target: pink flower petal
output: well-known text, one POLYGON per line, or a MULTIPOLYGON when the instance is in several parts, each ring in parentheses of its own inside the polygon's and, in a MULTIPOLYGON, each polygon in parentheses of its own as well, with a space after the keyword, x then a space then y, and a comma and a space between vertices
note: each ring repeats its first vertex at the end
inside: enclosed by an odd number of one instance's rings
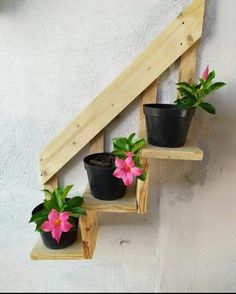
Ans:
POLYGON ((140 176, 142 174, 143 170, 142 169, 137 167, 133 167, 132 169, 131 167, 131 171, 134 176, 140 176))
POLYGON ((61 223, 61 228, 62 232, 66 232, 70 231, 73 226, 72 224, 67 221, 65 221, 61 223))
POLYGON ((124 178, 122 177, 126 175, 125 174, 124 170, 118 168, 113 172, 113 176, 117 177, 118 178, 124 178))
POLYGON ((59 213, 56 209, 52 209, 48 215, 48 220, 51 221, 49 222, 54 221, 59 218, 59 213))
POLYGON ((70 212, 62 212, 61 214, 60 212, 59 218, 62 222, 67 221, 69 218, 70 212))
POLYGON ((209 66, 208 64, 202 75, 202 79, 205 80, 208 78, 209 72, 209 66))
POLYGON ((52 223, 48 221, 45 221, 41 226, 41 228, 43 231, 48 232, 52 231, 53 227, 54 227, 52 223))
POLYGON ((58 244, 59 242, 61 237, 62 231, 60 226, 57 226, 53 228, 51 233, 53 238, 57 241, 58 244))
POLYGON ((124 167, 125 163, 125 161, 121 159, 120 160, 117 156, 115 159, 115 163, 116 167, 121 169, 122 168, 124 167))
POLYGON ((131 172, 127 173, 125 177, 122 178, 123 181, 126 186, 131 186, 133 181, 133 176, 131 172))
POLYGON ((125 160, 126 165, 131 168, 132 168, 136 165, 134 165, 134 160, 133 162, 132 157, 127 157, 125 160))

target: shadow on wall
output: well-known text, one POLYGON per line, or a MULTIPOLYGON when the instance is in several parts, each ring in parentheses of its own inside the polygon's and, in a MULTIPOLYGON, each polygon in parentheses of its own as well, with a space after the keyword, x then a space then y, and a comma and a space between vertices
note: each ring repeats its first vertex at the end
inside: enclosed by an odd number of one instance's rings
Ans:
POLYGON ((24 0, 19 1, 15 0, 0 0, 0 14, 2 13, 6 14, 8 13, 12 13, 19 9, 23 6, 26 1, 24 0))

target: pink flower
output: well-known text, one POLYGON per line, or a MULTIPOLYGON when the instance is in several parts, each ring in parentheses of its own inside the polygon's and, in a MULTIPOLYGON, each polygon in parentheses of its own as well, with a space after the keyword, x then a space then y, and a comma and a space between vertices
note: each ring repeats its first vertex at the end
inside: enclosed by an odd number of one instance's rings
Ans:
POLYGON ((119 159, 117 156, 115 160, 116 169, 113 174, 115 177, 120 178, 121 178, 126 186, 131 186, 133 181, 133 177, 135 176, 139 176, 141 175, 143 171, 141 168, 135 167, 135 164, 132 158, 133 157, 133 153, 129 152, 126 153, 127 158, 125 160, 119 159))
POLYGON ((48 215, 48 221, 46 221, 42 224, 41 229, 46 232, 51 232, 53 238, 59 243, 62 232, 66 232, 70 231, 73 226, 73 225, 68 222, 70 212, 63 212, 61 213, 56 210, 57 209, 52 209, 48 215))
POLYGON ((209 66, 208 64, 202 75, 202 79, 205 80, 208 78, 209 72, 209 66))

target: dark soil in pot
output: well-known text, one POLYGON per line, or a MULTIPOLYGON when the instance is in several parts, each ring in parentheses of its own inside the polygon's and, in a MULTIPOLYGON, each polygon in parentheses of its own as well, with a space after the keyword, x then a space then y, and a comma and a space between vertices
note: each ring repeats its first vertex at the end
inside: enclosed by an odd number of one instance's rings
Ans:
POLYGON ((145 115, 148 141, 148 143, 156 146, 167 147, 180 147, 184 145, 188 132, 192 118, 195 112, 195 108, 177 109, 176 105, 170 104, 144 104, 143 107, 145 115))
POLYGON ((95 154, 91 154, 84 158, 84 165, 87 172, 90 189, 93 196, 98 199, 103 200, 115 200, 120 198, 124 196, 126 192, 126 187, 121 179, 119 179, 113 176, 113 172, 115 171, 115 156, 110 153, 97 153, 95 154))
MULTIPOLYGON (((52 237, 51 232, 40 232, 41 237, 44 244, 44 245, 50 249, 62 249, 67 247, 76 241, 78 233, 78 218, 72 217, 70 217, 69 222, 75 226, 68 232, 63 232, 60 239, 59 243, 52 237)), ((43 209, 43 203, 41 203, 33 209, 32 214, 32 215, 39 211, 43 209)))

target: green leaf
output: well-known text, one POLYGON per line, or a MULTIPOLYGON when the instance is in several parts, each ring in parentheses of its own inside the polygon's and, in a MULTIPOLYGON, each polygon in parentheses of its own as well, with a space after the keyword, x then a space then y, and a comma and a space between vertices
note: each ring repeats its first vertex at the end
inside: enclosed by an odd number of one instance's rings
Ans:
POLYGON ((74 207, 68 210, 69 211, 74 215, 86 215, 87 214, 85 209, 84 209, 80 207, 74 207))
POLYGON ((194 107, 194 106, 196 103, 196 99, 191 97, 184 97, 180 99, 175 100, 177 101, 176 102, 180 108, 189 108, 194 107))
POLYGON ((210 72, 205 82, 204 83, 204 88, 206 88, 210 85, 212 81, 215 77, 215 71, 211 71, 213 72, 210 72))
POLYGON ((66 206, 65 209, 69 209, 73 208, 77 206, 77 207, 82 205, 83 203, 83 198, 79 196, 76 196, 70 199, 66 202, 66 206))
POLYGON ((51 194, 51 201, 55 202, 56 204, 57 202, 56 192, 55 191, 57 190, 54 190, 51 194))
POLYGON ((114 148, 116 148, 120 150, 129 151, 130 151, 130 147, 129 142, 127 138, 123 138, 124 137, 120 138, 116 138, 112 140, 114 148))
POLYGON ((76 218, 78 218, 82 215, 77 213, 78 214, 75 213, 71 213, 70 216, 76 218))
POLYGON ((225 85, 227 85, 223 82, 218 82, 211 84, 207 89, 208 94, 220 88, 225 85))
POLYGON ((39 232, 43 232, 42 231, 41 227, 44 221, 39 221, 41 222, 36 223, 36 226, 35 231, 39 232))
POLYGON ((63 211, 65 204, 62 198, 62 195, 60 189, 57 189, 55 190, 56 200, 60 211, 63 211))
POLYGON ((49 190, 45 189, 41 190, 39 190, 45 193, 49 198, 50 200, 52 196, 52 194, 49 190))
POLYGON ((29 222, 40 222, 38 221, 46 220, 48 217, 49 210, 46 209, 42 209, 42 210, 32 215, 32 216, 29 222))
POLYGON ((199 105, 199 106, 209 113, 211 114, 215 114, 216 112, 214 106, 209 103, 201 102, 199 105))
POLYGON ((129 135, 128 140, 131 145, 132 143, 132 142, 135 136, 135 133, 131 133, 133 134, 129 135))
POLYGON ((145 139, 141 139, 137 141, 134 145, 131 150, 131 152, 135 153, 142 149, 146 143, 145 139))
POLYGON ((190 83, 184 82, 180 82, 175 84, 178 86, 183 86, 187 88, 189 88, 189 90, 192 90, 192 85, 188 84, 190 83))
POLYGON ((201 86, 201 83, 197 84, 196 83, 195 87, 197 90, 201 88, 202 84, 201 86))
POLYGON ((184 102, 185 107, 189 108, 194 107, 195 103, 196 103, 196 99, 192 98, 193 97, 187 97, 189 98, 185 98, 183 102, 184 102))
POLYGON ((137 178, 143 181, 145 181, 146 177, 146 171, 142 171, 144 172, 137 178))
POLYGON ((120 158, 120 159, 124 159, 126 157, 125 154, 126 151, 112 151, 111 153, 116 156, 120 158))
POLYGON ((181 85, 176 89, 182 94, 184 94, 188 96, 191 95, 189 96, 193 95, 194 96, 195 89, 191 86, 190 85, 186 86, 185 85, 181 85))
POLYGON ((54 209, 59 210, 60 209, 57 203, 58 202, 54 202, 51 200, 44 200, 44 203, 43 204, 46 209, 50 210, 54 208, 54 209))
POLYGON ((73 187, 75 185, 67 185, 64 189, 62 193, 61 197, 62 201, 63 199, 64 201, 67 196, 69 192, 73 187))

